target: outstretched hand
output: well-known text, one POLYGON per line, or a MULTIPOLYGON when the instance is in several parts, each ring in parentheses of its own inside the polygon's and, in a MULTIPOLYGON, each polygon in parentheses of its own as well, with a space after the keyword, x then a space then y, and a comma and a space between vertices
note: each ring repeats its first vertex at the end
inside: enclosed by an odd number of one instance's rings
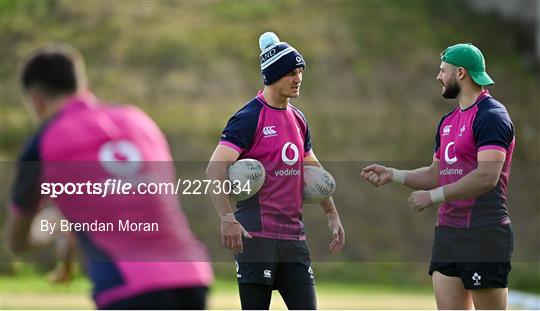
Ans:
POLYGON ((373 186, 378 187, 386 184, 392 181, 392 177, 393 173, 391 169, 377 164, 373 164, 366 167, 361 170, 361 177, 372 184, 373 186))

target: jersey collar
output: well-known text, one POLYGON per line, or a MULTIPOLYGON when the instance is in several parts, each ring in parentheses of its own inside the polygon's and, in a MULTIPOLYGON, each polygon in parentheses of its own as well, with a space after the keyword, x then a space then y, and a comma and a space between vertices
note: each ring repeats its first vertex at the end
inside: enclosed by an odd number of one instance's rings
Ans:
POLYGON ((458 110, 459 108, 461 112, 469 111, 468 110, 473 107, 486 98, 491 97, 491 96, 488 90, 482 90, 475 100, 473 104, 465 109, 460 109, 458 106, 458 110))
POLYGON ((262 103, 271 109, 279 111, 284 111, 288 109, 289 107, 289 103, 286 108, 277 108, 270 105, 267 102, 263 95, 263 91, 261 90, 259 90, 256 98, 262 103))
POLYGON ((91 107, 95 106, 99 104, 99 100, 92 92, 88 91, 83 91, 66 99, 62 109, 62 111, 68 111, 84 107, 91 107))

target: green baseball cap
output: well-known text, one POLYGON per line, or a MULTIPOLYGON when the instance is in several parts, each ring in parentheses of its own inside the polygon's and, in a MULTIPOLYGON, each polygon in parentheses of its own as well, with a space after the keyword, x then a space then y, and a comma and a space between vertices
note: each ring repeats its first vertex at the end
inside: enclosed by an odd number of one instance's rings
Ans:
POLYGON ((441 54, 441 59, 442 61, 456 66, 465 68, 468 72, 475 83, 481 86, 494 84, 495 83, 486 72, 485 61, 481 51, 471 43, 460 43, 446 48, 441 54))

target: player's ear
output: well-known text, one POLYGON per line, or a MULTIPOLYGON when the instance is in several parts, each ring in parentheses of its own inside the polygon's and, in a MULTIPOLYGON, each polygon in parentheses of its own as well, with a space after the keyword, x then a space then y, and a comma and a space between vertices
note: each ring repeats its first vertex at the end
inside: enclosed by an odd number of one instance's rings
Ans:
POLYGON ((46 115, 47 109, 45 99, 42 93, 36 90, 35 90, 28 92, 29 101, 30 103, 30 107, 33 112, 37 117, 39 119, 46 115))
POLYGON ((463 80, 468 74, 465 68, 461 67, 458 67, 456 70, 456 76, 458 80, 463 80))

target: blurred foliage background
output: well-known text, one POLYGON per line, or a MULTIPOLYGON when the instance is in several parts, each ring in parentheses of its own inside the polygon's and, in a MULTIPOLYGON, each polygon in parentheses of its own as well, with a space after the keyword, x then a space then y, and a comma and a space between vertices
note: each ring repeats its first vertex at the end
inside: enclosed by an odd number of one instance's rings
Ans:
MULTIPOLYGON (((488 89, 494 97, 506 105, 515 125, 517 142, 510 188, 509 206, 517 240, 511 287, 540 293, 540 219, 538 186, 540 182, 540 73, 537 59, 531 58, 527 51, 535 46, 527 28, 491 15, 479 15, 459 1, 275 1, 240 2, 106 1, 23 1, 1 0, 0 119, 0 159, 2 163, 0 202, 6 206, 13 163, 19 150, 35 127, 24 106, 18 82, 18 67, 23 56, 33 47, 51 41, 67 42, 79 49, 86 59, 91 87, 95 94, 106 101, 135 104, 151 115, 167 136, 175 160, 181 163, 180 176, 200 177, 206 161, 210 156, 229 117, 262 88, 258 57, 258 36, 265 31, 273 31, 300 51, 307 62, 301 97, 293 101, 308 117, 316 155, 330 168, 338 182, 336 201, 348 234, 348 243, 345 254, 332 258, 325 251, 330 238, 322 214, 315 208, 305 206, 305 219, 319 281, 334 280, 346 282, 399 283, 405 286, 429 286, 431 280, 426 275, 436 210, 417 216, 406 208, 407 190, 396 187, 375 190, 359 180, 358 170, 370 161, 385 161, 393 166, 408 168, 431 163, 436 126, 442 115, 453 109, 455 102, 442 99, 436 77, 440 62, 439 53, 448 46, 460 42, 472 42, 482 50, 486 58, 488 72, 497 83, 488 89)), ((190 219, 192 226, 214 255, 217 274, 232 277, 230 259, 219 244, 219 226, 208 198, 183 198, 183 206, 190 219)), ((11 256, 2 245, 2 273, 16 273, 11 256)), ((36 264, 47 267, 44 254, 36 264)), ((1 214, 3 223, 7 212, 3 207, 1 214)))

